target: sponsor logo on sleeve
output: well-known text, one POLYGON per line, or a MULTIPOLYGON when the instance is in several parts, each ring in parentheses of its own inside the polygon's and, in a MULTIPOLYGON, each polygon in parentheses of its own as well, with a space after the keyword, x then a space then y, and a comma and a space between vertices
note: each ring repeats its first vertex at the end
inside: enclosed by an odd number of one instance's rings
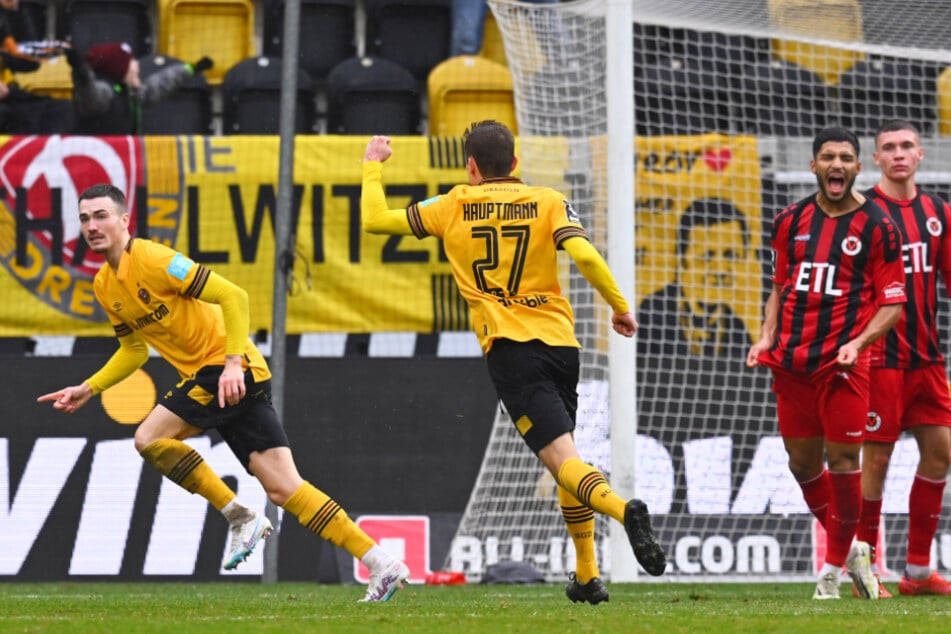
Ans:
POLYGON ((168 266, 167 271, 171 276, 183 281, 194 264, 194 262, 183 255, 177 252, 168 266))
POLYGON ((883 298, 887 300, 905 297, 905 284, 901 282, 892 282, 885 286, 882 292, 883 294, 883 298))

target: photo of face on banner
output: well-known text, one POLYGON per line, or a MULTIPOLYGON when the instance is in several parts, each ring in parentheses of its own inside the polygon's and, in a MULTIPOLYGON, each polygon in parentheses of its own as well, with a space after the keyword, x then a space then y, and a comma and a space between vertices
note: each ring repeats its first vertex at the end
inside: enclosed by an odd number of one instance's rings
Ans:
POLYGON ((693 200, 680 215, 674 235, 674 276, 670 282, 644 299, 638 307, 637 316, 640 326, 637 336, 639 353, 651 355, 663 355, 743 358, 752 342, 746 325, 733 306, 741 290, 750 285, 760 284, 758 279, 745 279, 751 250, 749 226, 744 215, 731 201, 716 196, 693 200))

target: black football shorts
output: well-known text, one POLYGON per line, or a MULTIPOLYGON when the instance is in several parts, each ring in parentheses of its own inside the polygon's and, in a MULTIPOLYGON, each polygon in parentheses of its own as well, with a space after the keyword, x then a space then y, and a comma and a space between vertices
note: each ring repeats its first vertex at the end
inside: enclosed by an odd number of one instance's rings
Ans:
POLYGON ((256 383, 250 370, 245 371, 246 396, 236 405, 226 405, 222 409, 218 403, 218 381, 224 366, 204 366, 194 376, 180 382, 165 395, 160 403, 191 425, 206 430, 215 429, 221 436, 247 471, 251 453, 277 447, 289 446, 289 441, 272 405, 270 381, 256 383))
POLYGON ((540 341, 518 342, 506 339, 499 339, 494 342, 487 356, 489 374, 501 401, 523 439, 536 454, 557 437, 574 431, 578 401, 577 386, 579 377, 580 357, 579 348, 550 346, 540 341))

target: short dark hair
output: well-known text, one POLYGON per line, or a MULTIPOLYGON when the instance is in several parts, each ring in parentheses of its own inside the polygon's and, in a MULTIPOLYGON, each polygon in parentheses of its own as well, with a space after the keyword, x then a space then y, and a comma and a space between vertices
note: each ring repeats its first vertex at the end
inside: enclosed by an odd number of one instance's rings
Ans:
POLYGON ((891 119, 883 122, 876 131, 874 136, 876 146, 881 135, 888 132, 893 132, 903 130, 907 130, 912 132, 919 137, 920 133, 917 127, 909 121, 902 119, 891 119))
POLYGON ((730 201, 720 198, 713 197, 694 200, 680 216, 677 244, 677 255, 682 257, 685 253, 688 245, 690 232, 697 226, 709 226, 737 221, 742 229, 744 249, 749 246, 749 229, 745 218, 738 208, 730 201))
POLYGON ((472 124, 465 132, 463 138, 464 150, 467 157, 472 157, 484 177, 491 177, 508 176, 511 172, 514 155, 515 142, 513 133, 503 124, 493 120, 485 120, 472 124))
POLYGON ((847 142, 853 145, 857 157, 860 152, 860 145, 858 139, 854 133, 844 128, 838 127, 829 127, 820 131, 814 139, 812 148, 813 158, 817 157, 822 146, 828 142, 847 142))
POLYGON ((120 214, 127 211, 127 206, 126 198, 122 190, 109 183, 98 183, 87 188, 79 195, 78 202, 98 198, 106 197, 110 199, 115 203, 120 214))

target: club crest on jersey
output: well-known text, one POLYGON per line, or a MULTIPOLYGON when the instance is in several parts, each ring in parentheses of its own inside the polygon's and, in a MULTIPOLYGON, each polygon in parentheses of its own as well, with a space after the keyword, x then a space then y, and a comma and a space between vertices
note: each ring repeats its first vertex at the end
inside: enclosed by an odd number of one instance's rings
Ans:
POLYGON ((869 411, 867 419, 866 428, 867 432, 876 432, 881 428, 882 424, 882 420, 880 415, 873 411, 869 411))
POLYGON ((144 288, 140 288, 137 292, 138 297, 143 303, 148 304, 150 303, 151 299, 149 292, 144 288))
POLYGON ((842 250, 846 255, 853 256, 857 255, 862 250, 862 242, 857 236, 848 236, 842 241, 841 246, 842 250))
POLYGON ((942 235, 943 227, 941 222, 938 218, 934 217, 929 217, 926 222, 926 229, 929 234, 934 237, 939 237, 942 235))

